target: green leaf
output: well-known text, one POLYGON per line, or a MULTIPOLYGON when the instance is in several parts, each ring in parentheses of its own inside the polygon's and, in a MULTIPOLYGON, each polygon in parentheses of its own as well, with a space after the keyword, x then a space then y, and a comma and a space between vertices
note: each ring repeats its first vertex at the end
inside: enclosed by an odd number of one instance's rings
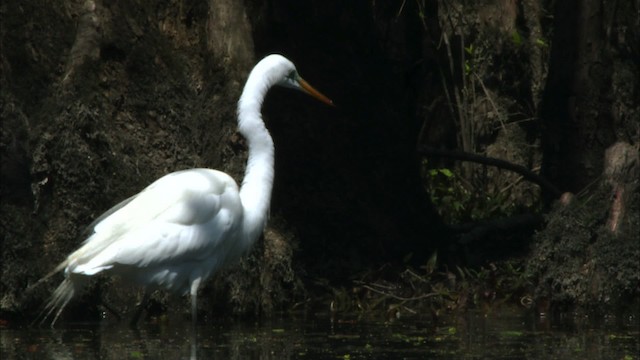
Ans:
POLYGON ((541 47, 548 47, 548 45, 544 40, 544 39, 539 38, 535 40, 535 44, 541 47))
POLYGON ((515 44, 519 46, 522 44, 522 38, 518 31, 516 30, 515 29, 512 33, 512 39, 515 44))
POLYGON ((453 173, 450 169, 445 168, 441 168, 440 170, 439 168, 439 172, 443 175, 447 177, 453 177, 454 174, 453 173))

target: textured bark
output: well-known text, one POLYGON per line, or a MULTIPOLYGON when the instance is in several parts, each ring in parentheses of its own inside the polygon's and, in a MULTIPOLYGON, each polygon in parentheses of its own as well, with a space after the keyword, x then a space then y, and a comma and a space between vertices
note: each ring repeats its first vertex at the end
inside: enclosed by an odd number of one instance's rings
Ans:
POLYGON ((545 129, 543 139, 544 159, 543 173, 563 191, 579 192, 592 183, 603 171, 604 151, 617 140, 636 142, 638 137, 637 120, 639 115, 637 102, 630 97, 638 92, 637 86, 639 78, 637 63, 638 40, 637 19, 628 14, 638 13, 637 2, 605 2, 579 1, 574 3, 558 2, 554 13, 556 34, 553 40, 548 79, 541 109, 541 116, 545 129))
POLYGON ((548 225, 535 236, 528 267, 538 280, 536 288, 539 304, 577 306, 593 308, 622 308, 636 306, 640 292, 640 252, 638 166, 638 144, 640 109, 638 101, 640 33, 638 14, 638 2, 594 1, 573 2, 557 2, 554 13, 555 29, 548 78, 541 108, 541 115, 544 125, 543 138, 544 158, 543 173, 562 190, 568 191, 547 215, 548 225))
POLYGON ((255 61, 254 50, 254 46, 251 29, 247 16, 244 4, 242 2, 231 0, 210 0, 208 3, 209 6, 207 28, 208 32, 207 41, 208 48, 215 57, 215 61, 230 72, 239 72, 242 74, 252 67, 255 61))

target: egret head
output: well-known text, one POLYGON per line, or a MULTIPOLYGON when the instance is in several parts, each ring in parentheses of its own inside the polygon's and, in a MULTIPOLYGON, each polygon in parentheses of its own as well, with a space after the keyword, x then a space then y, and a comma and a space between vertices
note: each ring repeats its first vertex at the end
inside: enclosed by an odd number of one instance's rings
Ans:
POLYGON ((302 91, 322 102, 329 105, 334 106, 333 102, 310 85, 300 76, 294 64, 282 55, 272 54, 264 58, 258 65, 264 65, 272 69, 272 75, 276 81, 277 85, 302 91))

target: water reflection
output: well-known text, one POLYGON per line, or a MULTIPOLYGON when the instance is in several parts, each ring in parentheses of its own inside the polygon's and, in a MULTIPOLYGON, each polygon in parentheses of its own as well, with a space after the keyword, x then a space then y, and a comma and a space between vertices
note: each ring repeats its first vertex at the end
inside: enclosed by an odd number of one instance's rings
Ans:
POLYGON ((570 358, 593 359, 637 359, 640 352, 640 326, 637 316, 615 321, 594 324, 588 321, 554 324, 550 321, 523 313, 503 312, 489 315, 469 313, 434 323, 429 319, 415 318, 391 322, 370 320, 332 318, 325 315, 284 316, 255 322, 235 319, 199 325, 194 335, 189 321, 173 321, 142 325, 139 330, 133 330, 124 325, 110 323, 97 325, 83 324, 69 324, 59 329, 17 328, 0 330, 1 359, 265 359, 377 359, 394 358, 417 359, 431 358, 438 359, 462 358, 471 359, 565 359, 570 358))

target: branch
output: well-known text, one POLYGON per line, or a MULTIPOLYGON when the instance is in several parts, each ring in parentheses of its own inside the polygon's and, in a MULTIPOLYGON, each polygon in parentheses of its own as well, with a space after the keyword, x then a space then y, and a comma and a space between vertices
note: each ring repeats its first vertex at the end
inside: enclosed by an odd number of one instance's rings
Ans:
POLYGON ((443 150, 421 145, 417 150, 419 154, 427 156, 433 156, 449 158, 456 160, 473 162, 496 167, 518 173, 525 179, 534 183, 540 186, 542 190, 551 193, 555 198, 559 198, 563 194, 560 190, 547 180, 541 176, 520 165, 515 164, 504 160, 479 155, 456 150, 443 150))

